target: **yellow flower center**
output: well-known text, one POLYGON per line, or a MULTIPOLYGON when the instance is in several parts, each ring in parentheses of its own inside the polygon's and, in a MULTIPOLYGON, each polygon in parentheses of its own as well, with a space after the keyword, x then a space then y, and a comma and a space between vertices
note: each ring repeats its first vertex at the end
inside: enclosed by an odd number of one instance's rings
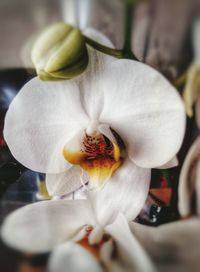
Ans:
POLYGON ((91 135, 85 133, 81 141, 81 148, 77 151, 72 151, 66 146, 64 147, 63 154, 65 159, 72 164, 81 166, 80 167, 88 173, 91 179, 97 186, 102 184, 111 177, 114 172, 119 168, 122 163, 123 159, 122 160, 120 148, 118 144, 110 141, 107 137, 100 133, 96 132, 91 135))

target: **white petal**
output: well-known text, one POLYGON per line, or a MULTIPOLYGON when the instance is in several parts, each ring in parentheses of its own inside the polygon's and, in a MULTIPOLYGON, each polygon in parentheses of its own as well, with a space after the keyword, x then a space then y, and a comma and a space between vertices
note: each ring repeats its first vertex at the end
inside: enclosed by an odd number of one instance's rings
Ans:
POLYGON ((90 207, 91 207, 89 202, 85 200, 78 200, 74 201, 66 200, 54 200, 50 201, 44 201, 34 204, 28 205, 22 208, 21 208, 10 214, 4 222, 1 231, 1 235, 6 244, 18 250, 35 253, 45 252, 50 250, 61 243, 69 239, 79 231, 85 224, 94 225, 93 215, 90 207))
POLYGON ((91 232, 89 236, 88 240, 91 245, 94 245, 100 243, 103 237, 104 232, 104 228, 102 226, 98 225, 96 225, 94 229, 91 232))
POLYGON ((91 272, 103 272, 103 270, 95 257, 91 254, 85 249, 77 244, 70 242, 68 242, 64 244, 57 247, 53 252, 50 257, 50 259, 48 265, 48 271, 51 272, 91 272))
POLYGON ((68 168, 66 161, 65 161, 62 153, 64 145, 77 131, 86 126, 88 120, 83 108, 78 87, 73 81, 47 82, 40 81, 38 78, 35 78, 26 84, 15 98, 11 104, 5 118, 4 136, 11 151, 15 158, 24 165, 29 168, 39 172, 47 172, 52 173, 61 172, 68 168))
POLYGON ((113 48, 114 48, 114 46, 110 40, 104 35, 100 32, 93 28, 87 28, 87 29, 83 31, 83 34, 88 37, 94 40, 100 44, 102 44, 108 47, 113 48))
MULTIPOLYGON (((102 53, 94 49, 90 46, 88 46, 89 62, 87 69, 80 76, 75 79, 78 83, 81 90, 82 98, 82 103, 87 113, 91 120, 98 120, 99 115, 102 110, 103 102, 103 95, 101 87, 101 82, 105 79, 101 77, 101 76, 105 68, 108 64, 116 61, 117 59, 111 56, 102 53)), ((87 36, 90 36, 99 42, 104 44, 110 46, 112 45, 106 37, 93 29, 86 30, 87 36)))
POLYGON ((65 195, 59 196, 55 196, 51 199, 55 200, 59 199, 70 200, 74 200, 78 199, 78 200, 82 199, 83 200, 87 199, 87 187, 81 186, 80 188, 75 191, 74 191, 71 193, 65 195))
POLYGON ((47 174, 46 177, 46 184, 48 192, 50 196, 62 196, 70 193, 73 192, 81 187, 81 180, 82 178, 82 182, 86 183, 89 179, 87 175, 80 167, 76 166, 72 166, 70 169, 62 173, 56 174, 47 174))
POLYGON ((83 186, 77 190, 73 192, 73 198, 74 200, 79 199, 87 199, 87 188, 83 186))
MULTIPOLYGON (((120 214, 112 225, 107 226, 105 229, 107 233, 111 235, 115 242, 117 247, 117 251, 119 255, 119 257, 127 268, 132 268, 131 272, 132 271, 148 271, 148 272, 156 270, 150 258, 145 251, 145 250, 142 246, 137 240, 131 232, 128 224, 126 220, 122 214, 120 214)), ((125 268, 124 271, 126 271, 125 268)))
POLYGON ((177 156, 176 156, 174 157, 168 162, 160 167, 157 168, 160 169, 167 169, 172 168, 178 166, 178 162, 179 164, 177 156))
POLYGON ((178 221, 180 222, 169 223, 156 228, 144 226, 139 224, 134 223, 130 223, 132 231, 146 250, 156 264, 158 271, 166 272, 170 271, 183 272, 193 271, 195 272, 199 271, 200 261, 200 238, 199 234, 200 226, 200 220, 197 218, 191 218, 193 219, 178 221))
MULTIPOLYGON (((200 137, 198 137, 192 145, 187 155, 183 165, 182 168, 179 180, 178 196, 179 196, 178 200, 178 205, 179 211, 182 216, 186 216, 190 214, 191 210, 191 204, 193 195, 195 192, 196 187, 198 188, 197 182, 198 183, 200 183, 200 178, 197 174, 200 167, 199 161, 200 149, 200 137)), ((197 191, 196 194, 196 200, 199 201, 200 199, 200 195, 197 191)))
POLYGON ((102 109, 99 113, 98 119, 103 123, 106 123, 117 132, 124 141, 127 147, 130 158, 138 165, 145 168, 156 168, 168 162, 172 157, 176 155, 181 145, 185 129, 185 115, 183 103, 178 93, 172 85, 159 73, 155 70, 141 63, 129 60, 117 60, 107 65, 102 77, 96 85, 101 89, 101 93, 95 91, 102 109))
POLYGON ((151 173, 149 169, 143 169, 136 166, 131 161, 127 159, 117 171, 113 175, 101 190, 93 191, 88 192, 91 199, 94 210, 99 224, 103 226, 114 221, 119 212, 122 212, 129 220, 133 220, 138 214, 142 208, 146 199, 148 193, 150 181, 150 177, 151 173))

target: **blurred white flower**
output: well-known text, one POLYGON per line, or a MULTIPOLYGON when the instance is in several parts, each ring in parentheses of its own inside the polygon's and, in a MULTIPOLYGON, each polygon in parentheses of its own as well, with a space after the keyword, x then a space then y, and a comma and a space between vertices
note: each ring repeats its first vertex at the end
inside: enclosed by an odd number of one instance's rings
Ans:
POLYGON ((113 221, 111 220, 104 225, 98 219, 98 211, 95 213, 90 201, 86 200, 79 200, 75 201, 65 200, 44 201, 21 208, 9 215, 2 226, 1 233, 2 239, 10 246, 15 249, 31 253, 41 253, 53 250, 48 263, 48 271, 53 272, 65 272, 67 267, 67 272, 91 271, 95 272, 108 271, 118 272, 129 271, 147 272, 156 271, 150 259, 140 244, 131 233, 128 223, 125 217, 120 213, 115 217, 113 221))

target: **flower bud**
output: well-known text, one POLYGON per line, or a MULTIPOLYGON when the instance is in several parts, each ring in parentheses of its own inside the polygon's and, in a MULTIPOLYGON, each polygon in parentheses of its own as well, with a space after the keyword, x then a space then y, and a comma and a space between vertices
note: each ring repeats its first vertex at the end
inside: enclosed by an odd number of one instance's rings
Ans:
POLYGON ((88 55, 84 37, 80 31, 80 30, 64 23, 57 23, 46 29, 39 37, 36 41, 33 47, 31 56, 37 72, 38 76, 43 80, 61 80, 70 79, 82 73, 86 69, 88 62, 88 55))

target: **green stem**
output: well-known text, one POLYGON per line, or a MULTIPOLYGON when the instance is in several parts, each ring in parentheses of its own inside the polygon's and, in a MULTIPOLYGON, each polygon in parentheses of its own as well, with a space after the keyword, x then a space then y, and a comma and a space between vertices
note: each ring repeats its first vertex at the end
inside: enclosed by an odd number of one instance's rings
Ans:
POLYGON ((116 49, 105 46, 85 36, 84 35, 86 43, 94 48, 99 51, 108 55, 118 58, 124 58, 125 56, 124 57, 124 52, 121 50, 116 49))
POLYGON ((125 4, 125 35, 123 51, 125 56, 130 59, 138 60, 134 54, 133 55, 132 48, 132 37, 133 13, 134 7, 137 1, 138 0, 127 0, 125 4))
POLYGON ((135 5, 135 3, 139 0, 128 0, 126 1, 125 14, 125 37, 123 49, 121 50, 116 49, 108 47, 97 42, 86 36, 84 36, 86 43, 97 50, 105 54, 118 58, 125 58, 132 59, 138 61, 138 60, 134 54, 133 53, 131 47, 132 41, 131 43, 132 29, 132 19, 133 9, 135 5))

